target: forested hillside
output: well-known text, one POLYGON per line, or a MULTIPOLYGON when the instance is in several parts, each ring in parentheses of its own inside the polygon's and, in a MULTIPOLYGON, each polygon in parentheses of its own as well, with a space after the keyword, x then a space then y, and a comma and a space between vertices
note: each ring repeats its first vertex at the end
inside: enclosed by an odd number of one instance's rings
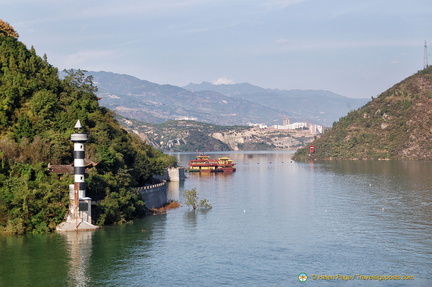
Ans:
POLYGON ((95 93, 98 89, 93 85, 91 77, 86 77, 83 71, 68 71, 64 80, 59 79, 57 69, 48 63, 46 56, 40 58, 33 47, 29 49, 17 39, 19 35, 6 23, 0 20, 0 230, 17 235, 27 232, 45 232, 53 230, 64 219, 69 202, 68 185, 73 183, 73 175, 58 176, 47 172, 47 164, 71 164, 73 160, 73 146, 69 139, 74 130, 74 124, 79 119, 89 136, 89 141, 86 145, 86 159, 98 163, 96 168, 91 169, 87 183, 87 195, 97 200, 101 200, 97 212, 99 225, 129 220, 142 214, 143 203, 137 195, 129 191, 129 187, 142 185, 150 181, 153 174, 160 173, 165 166, 175 165, 175 159, 160 152, 123 130, 114 119, 111 111, 100 106, 95 93))
POLYGON ((429 67, 402 81, 380 95, 361 108, 351 112, 334 124, 332 128, 324 133, 322 137, 311 144, 315 146, 315 154, 309 155, 309 148, 299 149, 293 159, 397 159, 432 160, 432 154, 432 67, 429 67))

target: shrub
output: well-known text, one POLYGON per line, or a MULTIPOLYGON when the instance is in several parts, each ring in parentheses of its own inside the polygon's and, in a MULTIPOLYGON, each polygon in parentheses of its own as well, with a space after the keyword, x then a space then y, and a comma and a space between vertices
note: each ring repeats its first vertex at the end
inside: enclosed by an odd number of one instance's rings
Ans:
POLYGON ((199 200, 198 194, 196 190, 196 188, 194 188, 190 190, 184 190, 183 192, 183 196, 185 199, 184 205, 185 204, 190 207, 194 210, 201 209, 207 209, 212 208, 211 204, 205 199, 199 200))

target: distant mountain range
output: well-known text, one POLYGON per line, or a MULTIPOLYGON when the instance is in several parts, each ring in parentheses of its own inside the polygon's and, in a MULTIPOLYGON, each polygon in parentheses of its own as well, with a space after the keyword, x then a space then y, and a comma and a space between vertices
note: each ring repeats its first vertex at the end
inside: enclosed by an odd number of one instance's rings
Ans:
POLYGON ((277 90, 260 88, 247 83, 224 85, 215 85, 205 82, 198 84, 190 84, 183 88, 171 85, 160 85, 128 75, 105 72, 87 72, 87 74, 93 76, 95 85, 100 89, 97 93, 101 98, 100 103, 123 116, 151 123, 161 123, 168 120, 190 118, 203 122, 221 125, 246 125, 247 123, 282 124, 283 118, 288 117, 291 122, 298 121, 305 121, 328 126, 350 111, 363 105, 369 100, 349 98, 328 91, 314 90, 277 90))
POLYGON ((313 123, 329 126, 352 109, 356 109, 361 106, 367 103, 368 99, 355 99, 342 96, 329 91, 321 90, 288 90, 266 89, 246 83, 223 85, 216 85, 206 82, 199 84, 189 84, 183 88, 193 91, 200 91, 209 90, 217 92, 233 98, 254 102, 277 111, 281 114, 286 115, 293 121, 309 121, 313 123))

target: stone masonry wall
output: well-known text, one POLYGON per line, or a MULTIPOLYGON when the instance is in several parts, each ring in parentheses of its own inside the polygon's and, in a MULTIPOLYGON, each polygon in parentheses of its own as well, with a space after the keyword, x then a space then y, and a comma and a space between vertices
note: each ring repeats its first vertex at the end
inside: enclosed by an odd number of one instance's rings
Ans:
POLYGON ((158 208, 168 203, 167 192, 167 184, 164 180, 164 182, 157 184, 135 188, 135 191, 139 193, 143 199, 145 203, 145 206, 149 209, 158 208))

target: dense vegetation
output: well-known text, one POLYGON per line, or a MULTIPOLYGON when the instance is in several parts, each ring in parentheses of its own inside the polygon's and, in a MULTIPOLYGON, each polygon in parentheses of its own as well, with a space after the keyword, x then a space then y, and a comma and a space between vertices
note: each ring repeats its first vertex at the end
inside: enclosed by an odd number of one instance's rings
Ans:
POLYGON ((377 97, 364 106, 357 110, 352 111, 333 124, 332 128, 324 133, 322 137, 312 143, 315 147, 315 153, 309 156, 309 148, 299 149, 294 156, 295 160, 313 159, 411 159, 432 159, 432 74, 432 66, 421 71, 397 84, 377 97))
POLYGON ((131 191, 130 187, 142 185, 149 182, 153 174, 160 173, 165 166, 175 165, 175 159, 160 152, 123 130, 114 119, 112 112, 100 106, 95 93, 98 89, 93 85, 91 77, 86 77, 83 71, 68 71, 64 80, 59 79, 58 70, 49 64, 46 55, 42 58, 37 55, 34 48, 28 49, 16 39, 18 35, 8 33, 3 27, 1 21, 0 30, 0 228, 11 234, 21 234, 27 232, 45 232, 53 230, 64 218, 67 211, 69 202, 68 185, 74 182, 71 174, 61 177, 47 172, 47 164, 69 164, 73 162, 73 147, 70 138, 75 122, 79 119, 90 138, 86 146, 86 158, 99 164, 90 171, 87 181, 87 195, 100 201, 97 212, 99 225, 126 221, 142 214, 143 204, 139 196, 131 191))

